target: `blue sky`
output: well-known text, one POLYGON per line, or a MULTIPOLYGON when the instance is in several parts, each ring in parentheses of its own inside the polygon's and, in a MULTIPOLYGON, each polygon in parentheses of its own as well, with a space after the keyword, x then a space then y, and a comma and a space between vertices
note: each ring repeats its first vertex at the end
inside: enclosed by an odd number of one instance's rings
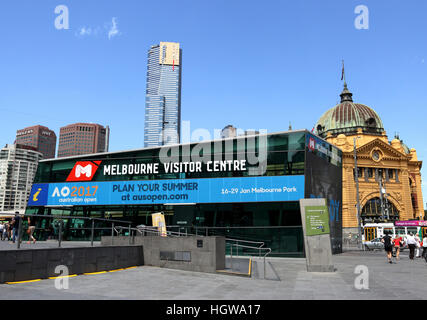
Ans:
POLYGON ((341 90, 341 59, 345 60, 347 81, 355 101, 368 105, 379 113, 390 140, 396 131, 410 148, 416 148, 420 161, 427 158, 424 128, 426 119, 427 85, 427 38, 426 1, 323 0, 289 1, 193 0, 159 1, 129 0, 123 1, 85 0, 4 0, 0 5, 0 113, 3 119, 0 129, 0 144, 13 143, 17 129, 37 124, 44 125, 59 133, 59 127, 75 122, 94 122, 111 126, 110 151, 143 147, 143 139, 146 62, 148 47, 161 41, 180 42, 183 50, 182 119, 191 123, 191 131, 199 128, 220 129, 229 124, 244 129, 266 129, 270 132, 287 130, 290 121, 294 129, 311 129, 323 112, 337 104, 341 90), (57 16, 54 11, 57 5, 66 5, 69 10, 70 30, 56 30, 54 23, 57 16), (369 8, 369 30, 355 29, 355 9, 360 4, 369 8), (116 31, 108 38, 110 30, 116 31))

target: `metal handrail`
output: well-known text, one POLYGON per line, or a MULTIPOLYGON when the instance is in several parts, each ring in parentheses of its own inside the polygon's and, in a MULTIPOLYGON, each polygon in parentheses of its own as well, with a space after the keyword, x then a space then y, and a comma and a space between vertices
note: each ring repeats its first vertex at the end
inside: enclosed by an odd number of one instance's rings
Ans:
POLYGON ((264 276, 264 280, 265 279, 266 271, 266 267, 265 260, 266 256, 270 254, 272 251, 272 249, 270 248, 264 248, 258 247, 260 248, 236 244, 231 244, 231 257, 230 255, 231 263, 231 269, 232 267, 232 258, 233 258, 232 254, 232 250, 233 246, 240 247, 248 248, 250 249, 267 250, 267 252, 263 257, 264 276))
MULTIPOLYGON (((256 244, 260 244, 260 246, 255 248, 255 249, 261 249, 264 245, 265 243, 260 241, 256 241, 242 240, 238 239, 226 238, 226 241, 233 241, 237 243, 237 245, 240 243, 238 242, 251 243, 256 244)), ((261 256, 261 251, 259 250, 259 256, 261 256)), ((237 246, 237 256, 238 254, 238 248, 239 246, 237 246)))
POLYGON ((93 220, 97 220, 101 221, 123 223, 132 224, 132 222, 130 221, 115 220, 103 218, 90 217, 78 216, 71 216, 53 215, 49 215, 25 214, 20 216, 22 217, 20 218, 33 217, 48 218, 67 219, 74 219, 93 220))
MULTIPOLYGON (((92 217, 76 216, 49 215, 28 214, 20 215, 22 220, 19 225, 18 230, 17 249, 19 249, 22 241, 22 227, 24 219, 30 217, 34 217, 52 219, 57 219, 60 221, 59 224, 58 247, 61 247, 62 237, 63 219, 76 219, 87 220, 92 221, 91 234, 91 246, 93 246, 94 238, 94 231, 95 229, 94 224, 96 220, 108 222, 112 223, 112 243, 114 236, 114 223, 124 223, 129 224, 129 230, 132 222, 128 221, 115 220, 109 219, 92 217)), ((78 230, 89 229, 87 228, 72 228, 78 230)), ((106 228, 95 228, 98 229, 108 229, 106 228)))
MULTIPOLYGON (((296 226, 298 225, 294 226, 243 226, 223 227, 217 227, 195 226, 192 228, 203 229, 247 229, 264 229, 268 228, 277 229, 296 228, 302 228, 302 226, 296 226)), ((183 228, 187 227, 189 226, 185 226, 183 228)))

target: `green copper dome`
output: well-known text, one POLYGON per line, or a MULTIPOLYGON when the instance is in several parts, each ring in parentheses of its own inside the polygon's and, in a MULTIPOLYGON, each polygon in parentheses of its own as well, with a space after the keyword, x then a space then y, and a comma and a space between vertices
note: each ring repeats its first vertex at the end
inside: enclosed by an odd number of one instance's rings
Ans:
POLYGON ((344 89, 340 96, 341 96, 341 103, 324 113, 318 121, 314 129, 316 134, 322 137, 326 137, 329 132, 334 136, 341 134, 356 134, 359 127, 365 133, 382 135, 384 129, 383 124, 379 116, 374 110, 367 106, 362 104, 354 103, 352 99, 352 93, 348 90, 346 82, 344 85, 344 89))

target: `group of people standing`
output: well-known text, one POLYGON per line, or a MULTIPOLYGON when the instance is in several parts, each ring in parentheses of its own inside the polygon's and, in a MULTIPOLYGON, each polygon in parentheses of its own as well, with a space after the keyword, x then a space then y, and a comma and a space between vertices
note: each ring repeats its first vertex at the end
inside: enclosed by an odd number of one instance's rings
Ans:
POLYGON ((393 249, 395 250, 395 254, 396 260, 399 260, 400 249, 407 243, 409 250, 409 259, 414 261, 414 256, 417 258, 422 257, 426 259, 427 251, 427 235, 425 235, 422 242, 418 234, 414 235, 415 234, 411 233, 404 239, 398 234, 393 238, 390 234, 387 234, 381 239, 384 244, 385 251, 387 252, 387 258, 389 263, 392 263, 393 249), (421 246, 423 249, 422 255, 420 252, 421 246))
MULTIPOLYGON (((20 212, 15 212, 15 215, 10 222, 0 223, 0 239, 3 241, 7 239, 8 241, 12 240, 12 243, 15 243, 16 239, 20 236, 18 235, 19 231, 19 227, 23 219, 19 213, 20 212)), ((28 217, 27 219, 28 223, 28 227, 27 232, 29 239, 28 243, 31 243, 31 240, 34 244, 36 241, 34 234, 36 221, 34 217, 28 217)))

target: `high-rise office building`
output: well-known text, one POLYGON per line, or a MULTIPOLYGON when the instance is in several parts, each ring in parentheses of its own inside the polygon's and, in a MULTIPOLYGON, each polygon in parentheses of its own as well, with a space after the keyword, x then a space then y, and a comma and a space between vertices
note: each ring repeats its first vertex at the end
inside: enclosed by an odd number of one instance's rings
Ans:
POLYGON ((165 42, 160 42, 159 45, 152 46, 148 52, 147 75, 144 138, 144 143, 145 147, 159 146, 180 143, 181 103, 181 85, 182 63, 182 50, 179 43, 165 42))
POLYGON ((42 152, 44 160, 45 159, 55 158, 56 144, 57 138, 55 132, 44 126, 37 125, 22 129, 17 131, 15 143, 20 145, 24 145, 34 147, 36 151, 42 152))
POLYGON ((23 214, 25 210, 39 162, 43 156, 41 152, 37 152, 35 147, 13 144, 15 145, 7 145, 0 150, 0 214, 6 214, 13 215, 16 210, 23 214))
POLYGON ((236 137, 237 135, 237 129, 232 125, 228 125, 222 129, 221 134, 221 138, 227 138, 236 137))
POLYGON ((76 123, 60 128, 60 133, 58 151, 58 157, 64 157, 87 154, 99 153, 108 151, 109 131, 109 127, 104 128, 103 125, 86 123, 76 123))

